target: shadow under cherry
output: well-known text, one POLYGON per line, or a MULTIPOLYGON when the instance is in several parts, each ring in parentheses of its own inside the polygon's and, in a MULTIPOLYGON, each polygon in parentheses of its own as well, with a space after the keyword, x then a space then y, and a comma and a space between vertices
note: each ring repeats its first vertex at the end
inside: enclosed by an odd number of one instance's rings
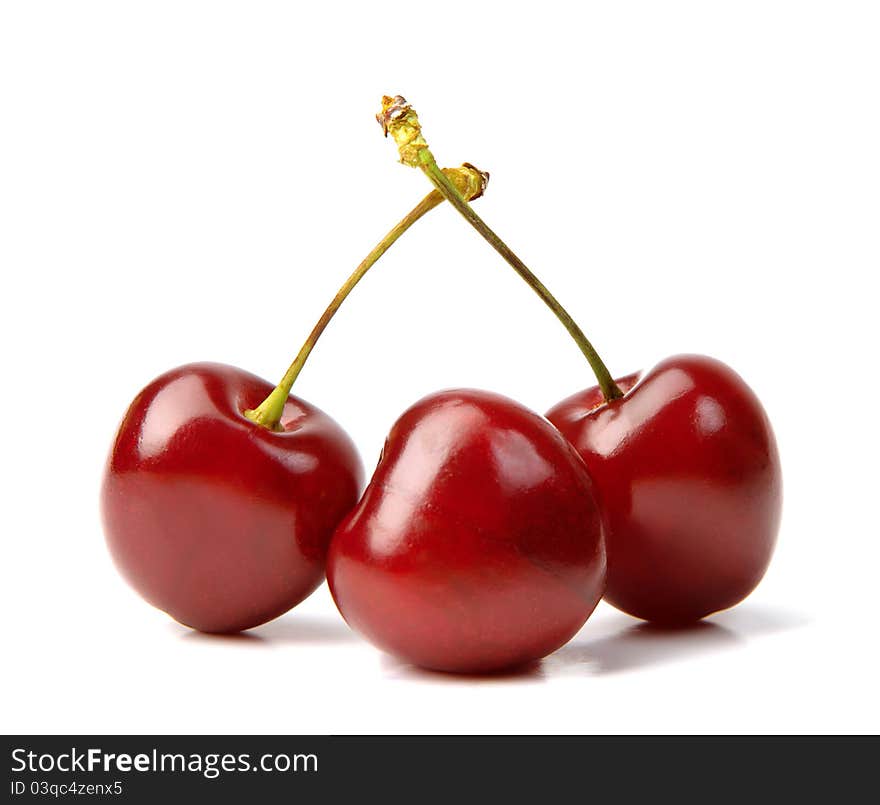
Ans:
POLYGON ((283 645, 300 645, 345 643, 357 640, 353 632, 340 618, 324 617, 294 613, 289 614, 247 631, 229 635, 209 634, 187 629, 181 636, 184 640, 219 645, 232 645, 244 647, 267 647, 283 645))
POLYGON ((388 677, 392 678, 426 682, 478 684, 496 684, 546 681, 542 660, 538 660, 510 668, 484 673, 453 673, 418 667, 387 654, 383 654, 382 659, 383 669, 388 677))
POLYGON ((755 606, 742 606, 691 625, 680 627, 667 627, 626 619, 627 625, 612 634, 596 639, 576 639, 543 661, 547 672, 581 670, 592 675, 605 675, 626 672, 728 650, 758 637, 798 628, 808 623, 809 619, 799 614, 755 606))
POLYGON ((349 643, 357 640, 357 636, 339 616, 327 617, 291 613, 255 629, 260 638, 272 643, 320 644, 337 643, 349 643))

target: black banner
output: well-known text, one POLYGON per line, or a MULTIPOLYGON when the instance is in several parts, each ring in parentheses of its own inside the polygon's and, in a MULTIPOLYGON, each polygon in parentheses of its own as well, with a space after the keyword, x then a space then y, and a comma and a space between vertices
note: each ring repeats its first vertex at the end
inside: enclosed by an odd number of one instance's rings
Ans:
POLYGON ((385 802, 412 802, 447 795, 457 803, 472 802, 475 788, 518 801, 532 791, 542 802, 555 792, 587 802, 599 795, 623 802, 663 795, 682 801, 703 802, 741 797, 746 801, 762 802, 775 795, 787 800, 801 791, 814 800, 845 802, 876 798, 873 763, 877 750, 877 738, 761 737, 550 737, 210 736, 6 736, 3 740, 6 772, 5 793, 8 802, 105 802, 146 803, 187 801, 191 797, 257 802, 284 797, 286 801, 324 801, 335 794, 373 795, 385 802))

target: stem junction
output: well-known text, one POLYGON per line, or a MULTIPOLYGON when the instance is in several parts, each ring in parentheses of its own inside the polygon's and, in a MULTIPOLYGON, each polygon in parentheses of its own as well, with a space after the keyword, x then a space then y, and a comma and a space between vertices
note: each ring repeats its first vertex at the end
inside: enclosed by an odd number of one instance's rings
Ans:
POLYGON ((598 354, 579 326, 541 281, 478 215, 438 165, 422 133, 417 113, 403 96, 383 96, 382 110, 376 117, 386 137, 390 134, 397 144, 401 163, 422 170, 438 191, 504 259, 554 313, 569 333, 591 366, 606 402, 620 398, 623 394, 598 354))

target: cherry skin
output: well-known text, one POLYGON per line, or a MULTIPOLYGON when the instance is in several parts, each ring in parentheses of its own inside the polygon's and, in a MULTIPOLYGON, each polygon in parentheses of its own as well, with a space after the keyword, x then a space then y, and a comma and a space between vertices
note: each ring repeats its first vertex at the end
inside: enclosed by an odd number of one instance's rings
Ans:
POLYGON ((240 369, 220 364, 200 363, 180 367, 157 378, 134 399, 120 426, 103 477, 101 504, 107 543, 117 566, 135 589, 148 601, 182 623, 203 632, 232 633, 253 627, 280 615, 308 596, 322 582, 327 548, 334 529, 356 502, 364 474, 356 449, 341 427, 316 407, 290 395, 278 431, 262 427, 243 414, 260 403, 274 386, 240 369))
POLYGON ((606 403, 597 387, 578 392, 551 409, 546 416, 576 448, 595 481, 606 522, 606 537, 609 562, 606 601, 638 618, 672 625, 688 623, 736 604, 750 594, 766 572, 775 544, 781 515, 782 486, 780 462, 771 425, 757 397, 737 374, 721 362, 702 356, 685 355, 668 358, 642 377, 632 374, 617 382, 625 396, 606 403))
POLYGON ((571 447, 545 419, 503 396, 475 390, 452 390, 428 396, 406 411, 392 428, 376 470, 360 502, 335 532, 328 556, 328 581, 336 604, 348 623, 380 648, 408 662, 434 670, 477 673, 505 669, 542 658, 568 641, 582 626, 603 594, 605 555, 601 520, 586 467, 571 447))

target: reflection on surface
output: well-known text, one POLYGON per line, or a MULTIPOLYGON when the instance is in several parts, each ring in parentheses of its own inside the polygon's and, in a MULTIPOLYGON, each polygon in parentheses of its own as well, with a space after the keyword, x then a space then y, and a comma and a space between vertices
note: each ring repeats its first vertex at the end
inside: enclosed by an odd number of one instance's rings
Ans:
POLYGON ((582 642, 576 639, 545 660, 549 674, 555 671, 568 673, 574 670, 581 669, 588 674, 602 675, 637 670, 641 668, 685 659, 694 655, 730 648, 741 642, 736 634, 714 623, 704 621, 691 626, 679 629, 670 629, 639 622, 605 638, 582 642))
POLYGON ((578 671, 599 675, 632 671, 737 647, 752 639, 806 625, 809 619, 799 614, 753 606, 744 605, 692 625, 678 628, 663 627, 632 619, 622 614, 613 620, 624 627, 598 638, 589 639, 590 622, 584 627, 583 638, 578 637, 543 662, 548 675, 578 671))
POLYGON ((420 681, 431 683, 487 684, 535 682, 543 682, 546 678, 542 662, 536 661, 507 670, 483 674, 463 674, 429 670, 418 667, 387 654, 383 654, 381 663, 386 678, 420 681))
POLYGON ((453 402, 440 409, 424 415, 410 431, 393 437, 386 445, 383 481, 387 486, 404 491, 412 499, 421 499, 430 495, 435 485, 448 474, 458 452, 471 443, 473 433, 480 433, 485 425, 485 416, 481 411, 458 402, 453 402))
POLYGON ((243 647, 267 647, 284 643, 297 644, 339 643, 357 641, 357 637, 341 618, 333 616, 320 617, 290 613, 248 631, 231 635, 218 635, 199 632, 173 623, 173 628, 180 633, 181 639, 225 647, 231 645, 243 647))
POLYGON ((543 660, 515 670, 491 675, 458 675, 423 670, 384 654, 381 660, 386 677, 430 683, 507 683, 544 682, 556 676, 598 676, 637 671, 740 647, 754 639, 804 626, 810 620, 801 614, 754 606, 744 605, 687 627, 666 628, 635 620, 621 613, 607 611, 592 625, 589 621, 581 634, 556 652, 543 660))
POLYGON ((193 375, 180 377, 160 390, 150 404, 144 418, 139 445, 141 458, 146 459, 154 457, 164 450, 169 440, 181 426, 191 418, 194 411, 213 411, 213 404, 200 376, 193 375))
MULTIPOLYGON (((555 676, 597 676, 637 671, 743 646, 749 641, 807 625, 810 619, 801 614, 758 606, 744 605, 687 627, 665 628, 634 620, 623 614, 609 613, 591 628, 589 621, 581 635, 542 661, 492 674, 453 674, 422 669, 385 654, 381 654, 381 672, 387 678, 437 684, 515 684, 544 682, 555 676)), ((295 644, 361 643, 365 650, 376 651, 358 637, 342 620, 332 616, 320 617, 292 613, 245 633, 234 635, 213 635, 197 632, 173 623, 168 624, 183 640, 215 646, 223 651, 231 645, 243 647, 269 647, 286 643, 295 644)))
POLYGON ((323 617, 299 614, 292 612, 253 630, 262 639, 270 643, 344 643, 358 641, 357 637, 339 616, 334 614, 323 617))
POLYGON ((501 490, 506 496, 540 487, 555 475, 555 467, 540 455, 532 441, 519 431, 505 430, 492 433, 490 446, 495 467, 494 471, 498 480, 507 487, 501 490))
POLYGON ((234 634, 214 634, 197 631, 181 625, 178 630, 182 629, 185 631, 179 632, 182 640, 195 643, 202 643, 206 645, 213 645, 219 648, 225 649, 231 646, 242 647, 265 647, 265 643, 261 637, 252 631, 242 632, 234 634))
POLYGON ((708 396, 702 396, 698 401, 696 407, 696 412, 697 424, 702 434, 708 436, 721 430, 726 425, 726 416, 724 411, 720 404, 714 399, 708 396))

